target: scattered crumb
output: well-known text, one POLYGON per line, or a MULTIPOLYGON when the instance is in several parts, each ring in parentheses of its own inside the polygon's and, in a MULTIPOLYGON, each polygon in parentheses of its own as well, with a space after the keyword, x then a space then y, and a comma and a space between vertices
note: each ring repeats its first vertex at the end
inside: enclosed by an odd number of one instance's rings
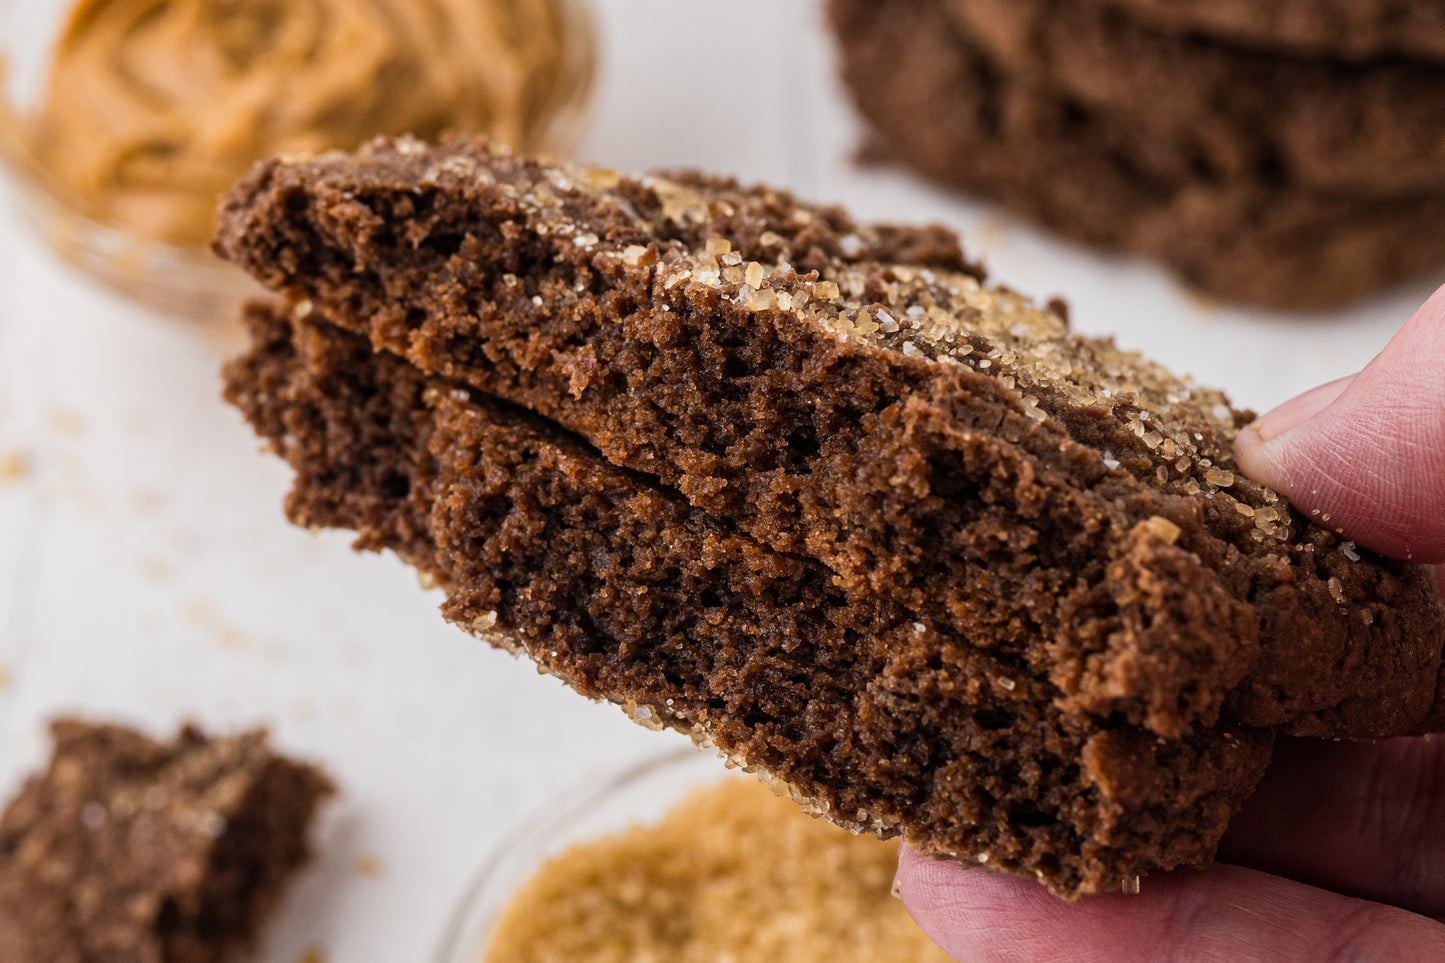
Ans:
POLYGON ((381 859, 373 853, 363 853, 358 856, 355 863, 355 871, 360 875, 371 878, 380 878, 385 873, 385 868, 381 859))
POLYGON ((79 413, 70 409, 56 408, 49 411, 46 419, 50 428, 57 433, 69 437, 77 437, 85 431, 85 421, 79 413))
POLYGON ((0 483, 16 482, 21 481, 28 477, 31 471, 31 461, 29 455, 23 451, 11 451, 0 455, 0 483))
POLYGON ((242 641, 241 632, 218 616, 207 602, 200 600, 194 600, 187 605, 184 610, 187 620, 207 631, 215 642, 223 648, 231 649, 240 647, 242 641))
POLYGON ((164 500, 161 494, 152 490, 138 489, 132 491, 129 495, 129 504, 134 511, 141 514, 152 514, 160 508, 164 500))

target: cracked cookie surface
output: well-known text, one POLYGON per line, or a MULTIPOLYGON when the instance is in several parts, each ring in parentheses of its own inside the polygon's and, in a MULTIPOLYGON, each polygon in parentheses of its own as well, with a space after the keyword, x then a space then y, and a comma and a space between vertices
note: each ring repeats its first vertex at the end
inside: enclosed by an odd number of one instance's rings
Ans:
POLYGON ((1140 865, 1198 864, 1265 762, 1272 729, 1361 738, 1413 730, 1433 704, 1443 636, 1428 572, 1348 547, 1234 470, 1230 443, 1249 413, 1109 342, 1072 335, 1060 311, 986 283, 946 231, 869 226, 782 193, 689 173, 633 179, 591 168, 545 165, 473 142, 431 147, 403 140, 360 153, 262 165, 226 202, 218 248, 286 297, 253 313, 256 349, 229 370, 229 394, 299 470, 289 509, 300 523, 358 529, 363 547, 394 549, 449 590, 447 617, 493 642, 526 653, 582 691, 711 739, 741 762, 773 773, 843 824, 903 835, 924 851, 993 860, 1071 895, 1120 886, 1140 865))

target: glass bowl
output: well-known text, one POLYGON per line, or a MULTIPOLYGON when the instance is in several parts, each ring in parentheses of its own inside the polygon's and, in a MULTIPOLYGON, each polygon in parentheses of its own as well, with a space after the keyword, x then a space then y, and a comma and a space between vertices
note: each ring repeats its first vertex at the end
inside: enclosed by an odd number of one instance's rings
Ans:
POLYGON ((716 752, 687 747, 642 763, 605 781, 598 781, 561 797, 566 803, 553 810, 540 813, 517 830, 507 834, 505 842, 488 857, 466 893, 446 931, 435 958, 436 963, 480 963, 501 915, 526 881, 547 860, 573 846, 634 827, 658 823, 693 790, 726 779, 752 779, 756 778, 726 767, 716 752))
MULTIPOLYGON (((73 193, 68 193, 37 158, 26 133, 27 116, 40 104, 47 85, 53 52, 64 31, 71 11, 80 3, 102 6, 95 0, 0 0, 0 166, 8 176, 18 210, 61 259, 146 306, 174 315, 208 321, 233 315, 238 302, 261 291, 245 274, 215 257, 204 244, 188 246, 147 239, 87 214, 73 193)), ((596 36, 586 0, 540 0, 552 4, 561 27, 557 83, 537 111, 536 144, 519 145, 525 149, 565 155, 575 148, 586 127, 595 72, 596 36)), ((374 130, 366 134, 404 134, 403 130, 374 130)), ((350 149, 358 144, 330 145, 350 149)))

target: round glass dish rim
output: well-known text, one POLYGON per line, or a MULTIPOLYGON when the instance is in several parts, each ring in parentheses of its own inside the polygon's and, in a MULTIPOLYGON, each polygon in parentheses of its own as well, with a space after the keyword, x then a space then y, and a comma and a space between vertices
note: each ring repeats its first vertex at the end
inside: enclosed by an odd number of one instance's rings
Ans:
MULTIPOLYGON (((502 841, 489 850, 475 874, 471 877, 447 923, 432 963, 481 963, 483 950, 516 887, 504 894, 490 892, 490 888, 509 881, 521 885, 552 855, 545 842, 564 835, 567 846, 597 838, 597 834, 574 836, 571 829, 600 804, 614 802, 631 791, 645 789, 651 781, 678 780, 670 804, 680 801, 687 790, 739 774, 715 751, 688 745, 645 759, 616 774, 603 778, 585 779, 560 795, 559 801, 537 811, 506 831, 502 841)), ((601 833, 623 831, 629 825, 645 825, 654 820, 641 816, 601 833)))
MULTIPOLYGON (((577 28, 581 42, 570 45, 564 75, 576 79, 580 92, 573 100, 561 102, 534 152, 564 156, 573 151, 583 136, 596 105, 597 25, 588 0, 550 0, 558 6, 564 20, 577 28)), ((120 229, 81 213, 42 177, 27 152, 0 128, 0 165, 16 184, 33 187, 43 193, 46 204, 53 204, 69 212, 76 222, 101 233, 118 235, 181 260, 200 257, 204 250, 157 240, 135 241, 120 229)), ((17 8, 28 0, 0 0, 0 19, 17 8)), ((0 81, 4 81, 7 45, 0 34, 0 81)), ((8 100, 4 85, 0 82, 0 103, 8 100)), ((34 2, 54 2, 50 0, 30 0, 34 2)))
MULTIPOLYGON (((45 176, 18 138, 0 123, 0 170, 19 216, 69 266, 113 290, 168 313, 213 317, 221 305, 230 306, 265 293, 240 271, 210 253, 209 249, 133 237, 122 229, 84 214, 45 176)), ((586 135, 596 110, 599 51, 597 25, 589 0, 552 0, 571 36, 562 71, 567 88, 558 95, 551 117, 533 153, 569 157, 586 135)), ((7 54, 21 38, 0 29, 0 99, 17 119, 23 108, 9 102, 7 54)), ((56 0, 0 0, 0 28, 8 26, 9 17, 28 3, 52 3, 56 0)))

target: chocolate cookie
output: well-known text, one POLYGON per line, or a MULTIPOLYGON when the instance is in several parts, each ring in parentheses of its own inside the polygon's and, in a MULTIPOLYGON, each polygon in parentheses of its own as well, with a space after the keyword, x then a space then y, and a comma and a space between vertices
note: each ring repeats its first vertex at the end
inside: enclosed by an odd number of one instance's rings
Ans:
POLYGON ((297 318, 278 307, 251 311, 252 351, 227 369, 228 395, 298 472, 287 511, 296 524, 355 529, 362 547, 391 549, 446 590, 445 617, 488 641, 531 658, 585 695, 619 702, 649 727, 670 726, 710 741, 729 757, 781 781, 812 811, 854 831, 903 836, 915 847, 1041 879, 1062 896, 1113 888, 1154 868, 1204 862, 1268 761, 1270 732, 1226 724, 1167 740, 1118 718, 1064 711, 1060 690, 1009 653, 977 651, 876 594, 841 592, 825 567, 760 546, 655 483, 612 465, 573 437, 451 379, 433 378, 326 322, 318 309, 297 318))
POLYGON ((916 847, 1037 875, 1066 896, 1122 885, 1138 866, 1197 864, 1263 763, 1272 730, 1360 738, 1413 731, 1434 705, 1445 623, 1429 570, 1355 551, 1235 471, 1229 445, 1249 414, 1111 343, 1071 335, 1058 313, 985 284, 951 237, 938 229, 876 228, 778 192, 691 173, 630 179, 594 168, 546 165, 471 141, 431 148, 409 139, 343 155, 260 165, 224 204, 218 248, 287 298, 253 314, 255 350, 228 370, 228 394, 299 471, 288 507, 297 521, 357 529, 362 547, 392 548, 448 590, 447 615, 481 637, 530 656, 583 691, 713 741, 740 763, 767 771, 843 825, 905 835, 916 847))
POLYGON ((1445 61, 1445 7, 1436 0, 1193 0, 1089 0, 1126 12, 1164 32, 1211 35, 1243 46, 1355 61, 1379 58, 1406 57, 1445 61))
POLYGON ((159 743, 126 728, 62 719, 51 726, 55 752, 46 771, 29 779, 0 817, 0 959, 9 963, 108 963, 121 960, 154 963, 218 963, 255 944, 258 929, 275 904, 282 886, 307 856, 306 828, 320 800, 332 791, 330 781, 316 769, 273 755, 262 732, 212 739, 187 726, 171 743, 159 743))
POLYGON ((831 18, 847 55, 841 59, 843 76, 860 109, 876 130, 879 147, 932 178, 990 197, 1064 235, 1096 246, 1121 248, 1166 262, 1193 286, 1223 299, 1285 309, 1327 309, 1445 263, 1445 194, 1425 193, 1384 199, 1305 190, 1267 171, 1254 177, 1222 178, 1210 156, 1193 153, 1181 141, 1153 141, 1119 118, 1014 81, 983 55, 936 2, 831 0, 831 18))
MULTIPOLYGON (((418 367, 522 406, 577 434, 613 464, 646 474, 773 549, 812 557, 832 570, 842 591, 884 594, 938 628, 1048 667, 1073 700, 1170 734, 1220 713, 1248 725, 1289 725, 1295 732, 1369 737, 1408 731, 1430 705, 1445 625, 1407 621, 1371 605, 1371 624, 1325 600, 1340 550, 1272 493, 1233 471, 1231 441, 1245 418, 1224 399, 1106 343, 1070 336, 1059 317, 1008 291, 982 287, 977 269, 935 231, 877 230, 777 192, 693 174, 632 179, 583 167, 550 167, 468 142, 435 148, 380 142, 357 156, 261 164, 223 205, 219 249, 266 284, 326 310, 326 317, 418 367), (1167 571, 1192 600, 1151 614, 1148 631, 1131 623, 1139 585, 1167 571), (1147 689, 1122 686, 1109 668, 1122 647, 1162 661, 1136 677, 1147 689), (1181 528, 1180 543, 1160 548, 1151 534, 1157 516, 1181 528), (1254 607, 1288 585, 1289 603, 1254 607), (1164 668, 1189 650, 1187 674, 1164 668)), ((1379 559, 1348 569, 1353 599, 1415 598, 1439 616, 1424 570, 1379 559)))
POLYGON ((1174 140, 1190 146, 1212 176, 1233 179, 1278 181, 1300 188, 1360 197, 1445 192, 1445 65, 1394 61, 1358 65, 1302 60, 1154 31, 1091 0, 942 0, 967 36, 1014 82, 1064 97, 1129 126, 1140 140, 1174 140))

